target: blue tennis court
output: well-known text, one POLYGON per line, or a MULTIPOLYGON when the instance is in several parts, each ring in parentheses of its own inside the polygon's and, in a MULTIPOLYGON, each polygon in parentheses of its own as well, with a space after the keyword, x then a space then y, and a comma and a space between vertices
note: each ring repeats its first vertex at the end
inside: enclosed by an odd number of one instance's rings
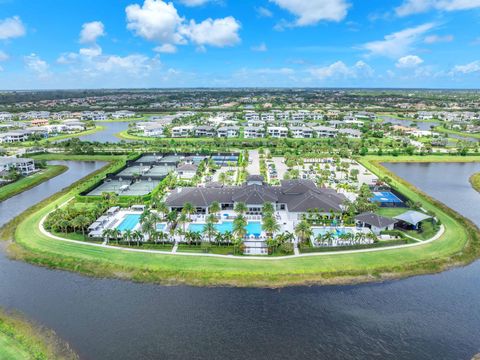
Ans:
POLYGON ((386 191, 388 192, 373 192, 373 196, 370 200, 371 202, 384 203, 389 203, 400 204, 404 202, 393 193, 391 192, 386 191))

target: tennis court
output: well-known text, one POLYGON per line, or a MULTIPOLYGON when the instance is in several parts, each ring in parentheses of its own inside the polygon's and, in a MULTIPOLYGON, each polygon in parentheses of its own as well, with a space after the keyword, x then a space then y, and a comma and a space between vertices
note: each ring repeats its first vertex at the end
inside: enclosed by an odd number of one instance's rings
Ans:
POLYGON ((390 203, 391 204, 400 204, 404 202, 393 193, 388 191, 383 191, 385 192, 373 192, 373 196, 370 200, 370 201, 379 203, 384 204, 390 203))
POLYGON ((105 192, 109 193, 113 192, 119 194, 122 187, 122 186, 129 185, 131 181, 108 180, 110 181, 106 181, 90 192, 89 191, 88 196, 98 196, 105 192))
POLYGON ((130 185, 129 188, 122 192, 121 195, 128 196, 141 196, 146 195, 153 191, 156 186, 161 182, 156 180, 152 180, 150 181, 138 181, 130 185))

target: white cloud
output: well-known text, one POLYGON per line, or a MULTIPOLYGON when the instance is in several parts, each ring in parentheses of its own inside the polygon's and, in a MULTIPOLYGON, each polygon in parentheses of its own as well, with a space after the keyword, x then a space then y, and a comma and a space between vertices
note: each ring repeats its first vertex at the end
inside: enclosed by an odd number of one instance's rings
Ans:
POLYGON ((39 78, 44 78, 49 76, 49 66, 47 62, 43 60, 37 55, 33 53, 29 55, 24 57, 24 61, 27 69, 32 72, 36 74, 39 78))
POLYGON ((181 44, 185 42, 184 38, 177 30, 184 20, 178 13, 172 2, 166 3, 161 0, 145 0, 143 6, 137 4, 133 4, 126 7, 127 23, 127 28, 133 31, 136 35, 144 38, 148 40, 162 43, 175 44, 181 44))
POLYGON ((150 58, 146 56, 137 54, 134 54, 123 57, 117 55, 103 56, 96 58, 92 64, 96 70, 106 73, 124 72, 135 75, 147 76, 154 67, 159 65, 159 60, 156 58, 150 58))
POLYGON ((4 40, 21 37, 26 34, 26 30, 24 25, 21 20, 17 15, 13 17, 7 18, 0 20, 0 40, 4 40))
POLYGON ((219 47, 231 46, 240 42, 240 38, 238 32, 241 26, 239 22, 232 16, 216 19, 209 18, 199 23, 194 20, 188 21, 179 15, 176 8, 171 2, 167 3, 162 0, 144 0, 143 5, 133 4, 126 7, 127 21, 127 28, 132 31, 138 36, 142 37, 147 40, 156 42, 161 45, 154 50, 161 52, 173 52, 173 46, 186 44, 190 41, 196 44, 200 50, 206 50, 203 48, 207 45, 219 47))
POLYGON ((180 2, 181 3, 187 6, 189 6, 191 7, 203 5, 210 1, 211 0, 179 0, 180 2))
POLYGON ((265 43, 262 43, 256 46, 251 47, 251 50, 257 52, 266 52, 268 49, 265 43))
POLYGON ((301 26, 313 25, 321 21, 341 21, 346 17, 349 4, 344 0, 269 0, 280 7, 288 11, 297 17, 294 25, 301 26))
POLYGON ((424 42, 428 44, 438 43, 443 42, 451 42, 454 40, 454 36, 452 35, 438 36, 440 35, 432 35, 425 37, 424 42))
POLYGON ((478 72, 480 72, 480 61, 476 61, 463 65, 459 65, 455 66, 452 72, 455 73, 468 74, 478 72))
POLYGON ((99 21, 95 21, 93 22, 85 23, 82 25, 82 29, 80 33, 80 43, 94 43, 100 37, 105 35, 103 23, 99 21))
POLYGON ((64 53, 60 55, 56 62, 63 65, 68 64, 70 64, 74 62, 78 59, 79 55, 76 53, 70 52, 68 53, 64 53))
POLYGON ((240 42, 240 38, 238 32, 241 26, 239 22, 234 18, 230 16, 220 19, 207 19, 198 24, 192 19, 188 25, 182 27, 181 32, 183 34, 196 44, 200 46, 209 45, 219 47, 232 46, 240 42))
POLYGON ((412 14, 423 13, 431 10, 448 11, 453 11, 474 9, 480 7, 480 0, 405 0, 400 6, 395 9, 397 16, 407 16, 412 14))
POLYGON ((408 55, 403 57, 402 57, 397 61, 396 66, 398 68, 413 68, 423 63, 423 59, 415 55, 408 55))
POLYGON ((9 59, 9 55, 4 52, 0 50, 0 62, 1 62, 5 61, 9 59))
POLYGON ((362 45, 361 48, 368 51, 370 55, 378 55, 396 58, 406 55, 412 48, 414 44, 418 43, 423 34, 434 28, 434 23, 427 23, 416 27, 409 28, 385 36, 383 40, 369 42, 362 45))
POLYGON ((161 53, 170 53, 170 54, 178 52, 176 46, 169 44, 164 44, 154 48, 154 51, 161 53))
POLYGON ((327 66, 321 67, 313 67, 308 70, 311 75, 320 80, 335 79, 358 78, 372 77, 374 71, 369 65, 362 61, 359 61, 354 65, 350 67, 340 60, 327 66))
POLYGON ((90 57, 96 57, 101 55, 102 53, 102 48, 99 46, 95 44, 90 47, 86 48, 82 48, 79 50, 79 54, 83 56, 90 57))
POLYGON ((265 7, 259 7, 255 8, 256 13, 257 11, 258 16, 263 17, 273 17, 273 13, 267 8, 265 7))

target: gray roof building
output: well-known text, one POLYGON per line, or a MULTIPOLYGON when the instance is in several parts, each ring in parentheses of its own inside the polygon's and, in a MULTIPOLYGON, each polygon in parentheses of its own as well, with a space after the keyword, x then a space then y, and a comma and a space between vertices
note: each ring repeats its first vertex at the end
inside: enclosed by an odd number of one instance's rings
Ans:
POLYGON ((307 210, 316 208, 325 212, 342 212, 342 206, 346 199, 344 195, 338 193, 332 189, 319 188, 310 180, 286 180, 282 181, 280 186, 271 186, 263 182, 263 177, 257 176, 250 176, 243 185, 239 186, 210 187, 200 188, 194 187, 180 188, 170 194, 166 200, 167 207, 176 208, 182 208, 186 202, 192 203, 196 207, 207 208, 214 202, 218 202, 221 204, 232 204, 242 202, 248 205, 262 205, 265 203, 284 204, 290 212, 306 212, 307 210))
POLYGON ((355 218, 356 221, 362 222, 369 225, 374 226, 378 228, 384 228, 394 224, 398 222, 398 220, 393 219, 381 216, 372 212, 368 212, 357 215, 355 218))

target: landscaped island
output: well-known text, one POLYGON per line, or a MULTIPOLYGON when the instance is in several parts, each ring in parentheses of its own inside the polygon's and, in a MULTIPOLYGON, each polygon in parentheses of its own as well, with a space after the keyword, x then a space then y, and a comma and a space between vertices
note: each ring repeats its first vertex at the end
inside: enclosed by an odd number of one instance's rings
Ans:
POLYGON ((469 179, 470 183, 471 183, 473 188, 477 191, 480 192, 480 172, 473 174, 469 179))
POLYGON ((4 311, 0 309, 0 359, 11 360, 47 359, 50 360, 69 360, 78 359, 78 356, 62 340, 58 339, 54 333, 45 329, 40 328, 33 325, 18 315, 12 314, 8 314, 4 311))
MULTIPOLYGON (((416 189, 380 165, 379 161, 478 161, 479 157, 363 157, 358 161, 379 179, 384 179, 397 197, 384 192, 375 193, 375 197, 387 202, 396 202, 399 197, 409 202, 405 208, 367 206, 367 191, 348 188, 346 194, 358 193, 350 209, 367 210, 361 217, 349 212, 343 205, 331 201, 341 196, 312 187, 312 181, 285 182, 280 185, 265 184, 261 177, 246 177, 245 171, 255 167, 247 160, 232 172, 230 162, 224 154, 221 161, 228 162, 220 182, 241 184, 228 188, 220 186, 210 193, 227 194, 220 198, 213 196, 203 209, 197 202, 193 208, 179 199, 183 192, 195 194, 197 184, 221 171, 207 161, 202 173, 189 173, 193 168, 177 166, 177 179, 167 175, 151 189, 149 182, 156 180, 152 173, 160 173, 162 164, 145 166, 151 158, 135 156, 128 159, 130 166, 125 167, 126 157, 90 156, 89 160, 111 160, 110 165, 32 208, 4 228, 3 238, 15 238, 16 244, 11 247, 11 254, 36 264, 82 272, 91 275, 128 278, 141 281, 203 285, 262 286, 271 287, 302 284, 345 283, 377 280, 440 271, 449 266, 466 263, 476 258, 479 252, 478 230, 472 223, 416 189), (112 224, 111 232, 101 231, 98 237, 86 238, 86 232, 95 230, 101 220, 94 225, 86 217, 94 220, 109 208, 113 214, 103 219, 112 224), (315 213, 289 197, 290 193, 305 199, 305 203, 325 202, 315 213), (397 222, 415 222, 414 226, 391 230, 380 230, 397 222), (257 249, 260 243, 267 253, 247 252, 246 248, 257 249), (100 196, 94 192, 100 186, 110 191, 100 196), (53 220, 60 210, 64 222, 53 220), (291 209, 297 209, 302 213, 296 214, 291 209), (156 233, 168 234, 157 238, 156 233), (175 193, 177 187, 186 189, 175 193), (108 180, 101 181, 108 172, 108 180), (135 165, 135 161, 141 161, 142 165, 135 165), (261 256, 247 256, 253 253, 261 256)), ((267 156, 259 153, 260 172, 267 171, 268 181, 275 184, 274 172, 262 163, 271 163, 267 156)), ((309 171, 322 172, 321 166, 314 165, 309 171)), ((344 173, 342 162, 337 162, 335 168, 344 173)), ((205 194, 198 191, 198 198, 205 200, 205 194)), ((175 160, 169 158, 165 166, 175 160)), ((352 178, 360 175, 353 171, 352 178)))
POLYGON ((33 174, 22 178, 16 181, 0 187, 0 201, 5 200, 11 197, 34 187, 50 179, 59 175, 69 169, 65 166, 61 165, 49 165, 44 168, 33 174))

